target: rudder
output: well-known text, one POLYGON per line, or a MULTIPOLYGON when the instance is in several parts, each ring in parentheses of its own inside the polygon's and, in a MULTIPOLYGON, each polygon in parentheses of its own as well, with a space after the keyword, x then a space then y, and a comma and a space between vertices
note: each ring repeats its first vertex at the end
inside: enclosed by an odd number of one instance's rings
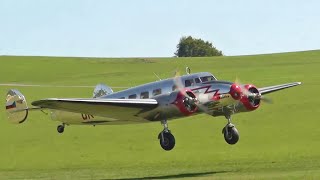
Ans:
POLYGON ((27 119, 28 115, 28 108, 26 100, 23 94, 17 90, 16 89, 12 89, 8 91, 6 98, 6 111, 8 120, 13 123, 22 123, 27 119))
POLYGON ((108 86, 104 84, 100 84, 96 85, 96 86, 93 93, 93 98, 98 98, 106 95, 114 93, 113 92, 113 90, 108 86))

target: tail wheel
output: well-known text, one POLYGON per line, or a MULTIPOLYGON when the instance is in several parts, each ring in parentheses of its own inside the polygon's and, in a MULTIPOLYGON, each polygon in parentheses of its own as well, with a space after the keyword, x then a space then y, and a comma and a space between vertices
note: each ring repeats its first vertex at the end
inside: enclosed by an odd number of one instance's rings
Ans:
POLYGON ((159 134, 160 144, 161 146, 164 150, 169 151, 173 149, 175 145, 175 139, 173 135, 169 132, 162 132, 159 134))
POLYGON ((228 127, 223 129, 224 137, 224 138, 227 143, 232 145, 237 143, 239 139, 239 134, 238 130, 234 127, 228 127))
POLYGON ((64 131, 64 125, 60 125, 56 127, 58 128, 57 129, 58 133, 63 133, 64 131))

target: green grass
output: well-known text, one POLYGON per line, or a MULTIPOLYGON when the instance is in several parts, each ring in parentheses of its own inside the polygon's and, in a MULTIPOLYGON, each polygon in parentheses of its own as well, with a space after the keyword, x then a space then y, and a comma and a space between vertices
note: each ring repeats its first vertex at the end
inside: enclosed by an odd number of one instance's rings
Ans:
MULTIPOLYGON (((251 56, 203 58, 162 58, 128 59, 29 57, 0 57, 0 83, 12 83, 62 85, 93 85, 102 82, 112 86, 133 86, 157 80, 153 72, 164 78, 171 77, 176 68, 184 72, 185 65, 191 67, 192 72, 206 71, 211 72, 219 79, 233 81, 238 77, 245 83, 250 82, 260 87, 302 80, 303 85, 267 95, 275 101, 272 105, 264 104, 255 112, 233 115, 233 121, 240 132, 240 140, 237 145, 231 146, 225 143, 221 131, 226 122, 224 117, 215 118, 205 115, 184 118, 169 122, 169 126, 176 138, 176 146, 170 153, 162 150, 156 137, 162 129, 161 123, 115 126, 68 126, 63 134, 57 134, 56 129, 57 123, 41 112, 32 112, 26 123, 19 125, 10 124, 5 118, 4 107, 0 111, 1 116, 0 127, 0 179, 104 179, 157 178, 164 179, 173 178, 226 179, 320 179, 320 137, 319 120, 320 64, 320 51, 304 52, 251 56)), ((91 97, 93 89, 84 88, 18 87, 26 97, 29 103, 40 98, 55 97, 91 97)), ((7 90, 15 87, 0 87, 0 93, 4 100, 7 90)))

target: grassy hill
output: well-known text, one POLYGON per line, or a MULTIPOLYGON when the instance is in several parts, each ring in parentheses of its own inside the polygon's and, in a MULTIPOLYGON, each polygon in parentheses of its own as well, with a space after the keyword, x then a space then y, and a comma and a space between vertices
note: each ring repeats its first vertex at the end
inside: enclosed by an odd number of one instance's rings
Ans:
MULTIPOLYGON (((159 122, 137 125, 111 126, 68 126, 63 134, 57 134, 56 127, 59 123, 51 120, 49 116, 41 112, 31 112, 26 123, 19 125, 12 125, 6 119, 3 107, 0 111, 0 179, 108 179, 121 178, 128 179, 143 178, 147 179, 154 178, 166 179, 171 178, 234 179, 320 179, 320 144, 319 115, 320 69, 320 51, 299 52, 264 55, 225 57, 193 58, 145 58, 123 59, 93 58, 31 57, 16 57, 4 56, 0 57, 0 83, 11 83, 57 85, 77 85, 92 86, 101 82, 116 87, 129 87, 157 80, 153 72, 164 78, 171 77, 176 67, 183 72, 185 67, 189 66, 193 72, 207 71, 213 73, 218 79, 234 81, 237 76, 245 83, 251 82, 259 87, 297 81, 302 81, 304 85, 266 95, 274 100, 274 105, 264 104, 255 112, 233 115, 233 121, 240 132, 240 140, 237 145, 231 146, 225 143, 221 131, 226 122, 224 117, 213 118, 207 115, 201 115, 168 122, 169 126, 176 138, 176 148, 167 153, 161 149, 157 137, 162 128, 159 122)), ((0 86, 1 95, 4 99, 8 89, 17 88, 25 95, 29 104, 34 100, 50 97, 91 97, 93 88, 29 87, 12 87, 0 86)))

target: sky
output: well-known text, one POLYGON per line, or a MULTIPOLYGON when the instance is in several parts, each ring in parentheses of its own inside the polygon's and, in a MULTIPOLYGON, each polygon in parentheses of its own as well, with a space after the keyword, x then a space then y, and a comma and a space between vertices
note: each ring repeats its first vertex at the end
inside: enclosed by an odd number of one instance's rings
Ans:
POLYGON ((48 56, 108 57, 169 57, 173 56, 180 38, 184 36, 191 36, 211 42, 227 56, 310 50, 320 48, 320 1, 314 0, 240 0, 234 1, 226 0, 119 0, 0 0, 0 55, 25 55, 48 56))

